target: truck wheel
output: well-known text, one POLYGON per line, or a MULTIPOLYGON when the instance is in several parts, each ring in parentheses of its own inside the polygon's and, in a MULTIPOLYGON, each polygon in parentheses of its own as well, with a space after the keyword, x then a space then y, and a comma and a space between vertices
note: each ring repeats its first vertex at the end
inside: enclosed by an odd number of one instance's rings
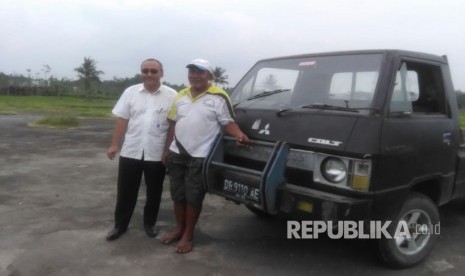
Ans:
POLYGON ((415 265, 425 259, 432 249, 438 237, 439 233, 434 233, 435 226, 439 224, 439 214, 438 209, 431 199, 422 194, 416 193, 412 193, 405 202, 396 220, 392 222, 388 228, 388 231, 392 238, 383 237, 379 241, 379 253, 382 260, 389 266, 393 268, 404 268, 415 265), (395 235, 397 228, 399 231, 400 235, 395 235))
POLYGON ((264 218, 274 217, 272 216, 274 215, 269 214, 266 212, 255 207, 247 205, 245 205, 247 209, 248 209, 253 213, 259 217, 264 218))

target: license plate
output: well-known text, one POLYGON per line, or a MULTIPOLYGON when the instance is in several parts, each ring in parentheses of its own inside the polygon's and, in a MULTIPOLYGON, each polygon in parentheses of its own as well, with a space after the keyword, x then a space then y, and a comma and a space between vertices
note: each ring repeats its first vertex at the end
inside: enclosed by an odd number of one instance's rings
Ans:
POLYGON ((256 188, 249 185, 240 183, 232 180, 226 179, 224 179, 223 188, 223 192, 236 198, 240 199, 259 204, 260 202, 260 192, 259 188, 256 188))

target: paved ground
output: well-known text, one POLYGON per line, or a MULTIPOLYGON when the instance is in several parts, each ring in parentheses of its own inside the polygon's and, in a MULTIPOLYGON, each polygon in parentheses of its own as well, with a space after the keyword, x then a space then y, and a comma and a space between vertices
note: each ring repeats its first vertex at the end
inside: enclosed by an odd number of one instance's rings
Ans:
MULTIPOLYGON (((285 219, 258 219, 243 207, 208 194, 196 233, 196 242, 194 252, 184 255, 174 254, 173 247, 160 244, 158 238, 149 239, 142 230, 141 211, 145 196, 143 189, 128 233, 115 242, 105 242, 105 235, 111 229, 115 196, 116 161, 109 161, 104 153, 110 140, 113 124, 112 120, 84 120, 81 129, 63 130, 29 127, 29 123, 39 119, 37 115, 15 115, 11 116, 0 116, 0 275, 16 276, 93 275, 308 275, 465 275, 465 200, 441 208, 441 236, 439 242, 427 261, 411 269, 395 271, 386 268, 377 261, 367 242, 348 240, 286 240, 285 219)), ((174 224, 172 207, 166 184, 158 224, 162 234, 170 230, 174 224)))

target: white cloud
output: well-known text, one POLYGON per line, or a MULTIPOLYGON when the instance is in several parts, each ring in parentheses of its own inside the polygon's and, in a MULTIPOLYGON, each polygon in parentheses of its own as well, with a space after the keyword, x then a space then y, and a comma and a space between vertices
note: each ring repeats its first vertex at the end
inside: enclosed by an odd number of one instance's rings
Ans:
POLYGON ((465 9, 465 2, 458 0, 441 1, 429 0, 391 0, 386 2, 358 0, 295 1, 259 0, 211 1, 167 0, 41 0, 3 0, 0 12, 0 37, 4 38, 0 46, 0 72, 26 74, 26 67, 38 72, 44 64, 50 64, 53 76, 75 78, 74 68, 79 66, 85 57, 89 56, 95 59, 99 69, 105 71, 104 79, 133 76, 137 72, 140 61, 148 57, 157 57, 165 63, 165 80, 174 83, 186 83, 185 64, 195 57, 203 57, 226 69, 232 86, 259 59, 276 56, 328 51, 376 48, 396 48, 421 51, 440 55, 447 54, 452 66, 452 75, 457 88, 465 91, 465 79, 460 77, 465 71, 465 55, 461 48, 465 43, 465 20, 462 14, 465 9))

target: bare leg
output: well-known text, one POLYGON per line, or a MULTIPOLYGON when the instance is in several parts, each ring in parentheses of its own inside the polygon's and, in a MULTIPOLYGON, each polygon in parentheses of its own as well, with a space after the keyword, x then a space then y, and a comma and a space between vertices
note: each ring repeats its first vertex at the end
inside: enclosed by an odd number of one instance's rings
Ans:
POLYGON ((190 252, 193 248, 193 243, 194 229, 199 217, 201 210, 202 209, 196 209, 188 205, 187 204, 186 211, 186 220, 185 229, 180 241, 177 245, 175 249, 176 252, 182 254, 190 252))
POLYGON ((186 204, 182 203, 174 203, 174 207, 176 220, 176 229, 168 233, 164 236, 160 238, 160 241, 164 244, 170 244, 174 242, 175 241, 180 240, 184 233, 186 228, 186 204))

